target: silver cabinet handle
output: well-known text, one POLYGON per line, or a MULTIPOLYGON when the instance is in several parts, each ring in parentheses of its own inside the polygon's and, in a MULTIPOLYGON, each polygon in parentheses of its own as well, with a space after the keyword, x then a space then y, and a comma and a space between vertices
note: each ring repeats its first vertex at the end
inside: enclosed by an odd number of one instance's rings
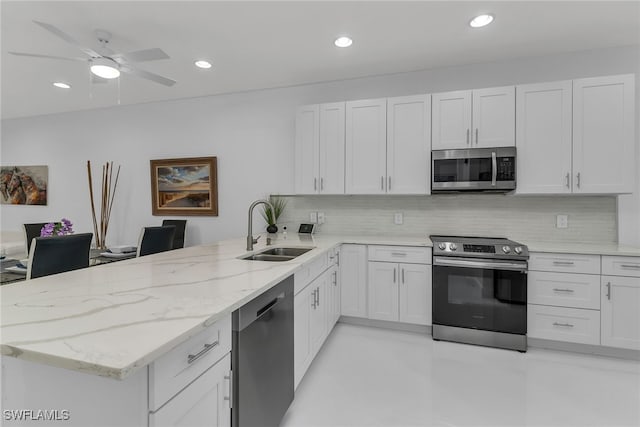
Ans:
MULTIPOLYGON (((497 178, 497 156, 495 151, 491 153, 492 159, 492 186, 496 186, 497 178)), ((476 128, 476 132, 477 134, 477 130, 476 128)))
POLYGON ((570 188, 570 173, 567 173, 566 176, 566 186, 569 190, 570 188))
POLYGON ((570 289, 566 289, 554 288, 553 291, 558 292, 574 293, 574 290, 570 289))
POLYGON ((322 191, 324 188, 324 180, 321 176, 320 181, 320 190, 322 191))
POLYGON ((384 190, 384 176, 381 176, 381 190, 384 190))
POLYGON ((559 323, 555 322, 554 321, 553 326, 565 327, 569 327, 573 328, 574 326, 574 325, 566 323, 559 323))
POLYGON ((397 256, 404 257, 408 254, 407 253, 399 252, 392 252, 391 255, 393 256, 397 256))
POLYGON ((205 343, 203 349, 194 355, 190 354, 189 353, 187 363, 190 364, 194 362, 198 359, 205 355, 208 352, 214 348, 219 344, 219 340, 211 344, 209 344, 205 343))
POLYGON ((608 300, 611 300, 611 282, 608 282, 606 286, 607 286, 607 293, 606 295, 608 300))
POLYGON ((576 182, 577 188, 580 188, 581 178, 581 174, 582 173, 578 172, 576 177, 577 179, 577 184, 576 182))
POLYGON ((396 273, 396 268, 394 268, 393 283, 396 283, 396 275, 397 271, 396 273))
POLYGON ((334 271, 333 274, 333 285, 336 286, 337 286, 337 271, 334 271))
POLYGON ((229 380, 229 385, 228 392, 229 390, 229 395, 224 397, 224 400, 227 400, 229 403, 229 407, 233 409, 233 403, 232 399, 233 393, 233 380, 232 382, 233 374, 232 376, 233 371, 230 371, 228 377, 226 374, 224 377, 225 380, 229 380))
POLYGON ((470 129, 467 129, 466 136, 466 144, 469 145, 470 141, 470 129))
POLYGON ((336 265, 339 266, 340 266, 340 252, 336 252, 336 265))
POLYGON ((404 267, 401 271, 402 275, 402 282, 404 285, 405 281, 405 270, 404 267))
POLYGON ((640 269, 640 265, 638 264, 621 264, 620 267, 625 268, 640 269))
POLYGON ((316 290, 317 300, 317 305, 319 308, 320 304, 320 297, 319 286, 316 290))
POLYGON ((478 135, 478 128, 476 128, 475 133, 476 146, 479 142, 478 135))
POLYGON ((317 306, 316 301, 316 290, 313 290, 312 307, 315 310, 317 306))
POLYGON ((388 176, 388 186, 387 190, 390 191, 391 189, 391 176, 388 176))
POLYGON ((314 178, 314 191, 317 191, 317 178, 314 178))
POLYGON ((556 265, 574 265, 574 262, 572 261, 553 261, 553 264, 556 265))

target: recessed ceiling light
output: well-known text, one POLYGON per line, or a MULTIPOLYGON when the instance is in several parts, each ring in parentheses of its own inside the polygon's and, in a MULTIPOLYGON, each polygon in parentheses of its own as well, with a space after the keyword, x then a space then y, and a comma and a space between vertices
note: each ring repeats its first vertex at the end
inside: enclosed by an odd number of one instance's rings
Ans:
POLYGON ((64 89, 70 89, 71 87, 72 86, 68 84, 63 82, 55 82, 54 81, 53 86, 64 89))
POLYGON ((212 64, 209 62, 205 60, 197 60, 199 61, 195 61, 195 65, 200 68, 204 69, 208 69, 212 67, 212 64))
POLYGON ((342 36, 337 38, 334 42, 335 46, 340 47, 342 48, 351 46, 353 42, 351 38, 347 36, 342 36))
POLYGON ((483 14, 478 16, 477 16, 470 21, 469 25, 474 28, 484 27, 485 26, 491 23, 494 19, 493 15, 489 14, 483 14))
POLYGON ((120 76, 119 65, 115 61, 105 57, 100 58, 92 59, 90 69, 92 73, 102 78, 107 79, 112 79, 116 78, 120 76))

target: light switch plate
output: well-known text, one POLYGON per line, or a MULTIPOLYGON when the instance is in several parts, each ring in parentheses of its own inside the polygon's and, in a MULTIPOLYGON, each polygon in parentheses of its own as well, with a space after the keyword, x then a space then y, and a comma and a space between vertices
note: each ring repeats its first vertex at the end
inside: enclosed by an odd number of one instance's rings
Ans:
POLYGON ((568 215, 557 215, 556 218, 556 227, 559 228, 568 228, 568 215))
POLYGON ((394 216, 394 224, 398 225, 402 225, 403 223, 403 213, 395 213, 394 216))
POLYGON ((318 222, 317 212, 311 212, 309 216, 309 218, 310 222, 315 224, 316 223, 318 222))

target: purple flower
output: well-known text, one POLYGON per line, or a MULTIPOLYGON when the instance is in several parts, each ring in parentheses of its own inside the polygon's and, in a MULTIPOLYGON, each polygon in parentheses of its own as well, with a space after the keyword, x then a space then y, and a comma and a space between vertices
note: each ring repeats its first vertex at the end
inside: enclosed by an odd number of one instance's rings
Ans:
POLYGON ((45 224, 41 230, 40 237, 49 237, 57 235, 67 235, 73 233, 72 224, 68 219, 64 218, 59 222, 53 223, 49 223, 45 224))

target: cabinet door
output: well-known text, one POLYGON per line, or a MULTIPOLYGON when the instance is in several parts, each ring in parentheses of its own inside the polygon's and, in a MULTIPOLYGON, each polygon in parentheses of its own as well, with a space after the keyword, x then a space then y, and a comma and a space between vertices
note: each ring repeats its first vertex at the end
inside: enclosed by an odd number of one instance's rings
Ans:
POLYGON ((471 148, 471 91, 457 91, 453 92, 441 93, 432 95, 432 150, 471 148))
POLYGON ((634 134, 634 75, 624 75, 573 80, 573 192, 599 194, 614 193, 630 193, 634 191, 635 163, 634 134))
POLYGON ((369 100, 346 102, 346 146, 345 185, 347 194, 385 194, 386 188, 386 99, 369 100))
POLYGON ((356 245, 346 244, 341 246, 340 258, 341 294, 341 315, 348 316, 367 318, 367 268, 366 245, 356 245))
POLYGON ((228 354, 183 390, 156 412, 149 414, 149 427, 169 426, 173 427, 182 426, 222 426, 229 427, 231 423, 231 410, 229 405, 230 393, 230 354, 228 354))
POLYGON ((319 179, 318 188, 320 193, 325 194, 344 194, 345 190, 344 183, 345 165, 344 161, 345 157, 345 102, 337 102, 339 103, 320 104, 319 159, 319 179))
POLYGON ((333 300, 334 308, 333 312, 334 316, 333 321, 333 325, 335 325, 340 317, 341 309, 341 283, 340 270, 338 266, 333 268, 334 274, 333 284, 334 288, 334 298, 333 300))
POLYGON ((517 184, 517 194, 556 194, 571 193, 572 119, 572 81, 524 85, 517 86, 516 107, 517 184))
POLYGON ((502 87, 473 90, 473 110, 472 114, 473 130, 471 139, 473 147, 482 148, 515 146, 515 86, 502 87))
POLYGON ((313 291, 316 289, 310 285, 294 297, 294 381, 296 388, 305 373, 312 360, 310 331, 311 311, 315 305, 315 301, 313 291))
POLYGON ((424 325, 432 325, 432 271, 430 265, 410 264, 400 264, 399 287, 399 319, 401 322, 424 325))
POLYGON ((368 317, 372 319, 392 321, 399 321, 398 306, 398 294, 399 268, 398 264, 381 262, 368 262, 368 288, 369 304, 368 317))
POLYGON ((328 304, 327 301, 327 273, 325 272, 311 283, 312 293, 311 297, 315 299, 311 309, 310 320, 311 359, 313 359, 322 345, 327 335, 327 324, 326 320, 328 304))
POLYGON ((328 276, 327 281, 327 314, 326 318, 327 324, 327 335, 329 335, 338 319, 340 307, 339 308, 340 290, 338 284, 338 269, 336 265, 327 271, 328 276))
POLYGON ((318 160, 319 152, 319 105, 310 105, 297 108, 296 114, 295 155, 295 190, 296 194, 316 194, 318 190, 319 162, 318 160))
POLYGON ((602 276, 601 299, 601 345, 640 350, 640 278, 634 277, 602 276))
POLYGON ((387 103, 387 192, 394 194, 430 194, 431 149, 430 138, 430 115, 431 104, 429 95, 419 95, 394 98, 388 98, 387 103))

